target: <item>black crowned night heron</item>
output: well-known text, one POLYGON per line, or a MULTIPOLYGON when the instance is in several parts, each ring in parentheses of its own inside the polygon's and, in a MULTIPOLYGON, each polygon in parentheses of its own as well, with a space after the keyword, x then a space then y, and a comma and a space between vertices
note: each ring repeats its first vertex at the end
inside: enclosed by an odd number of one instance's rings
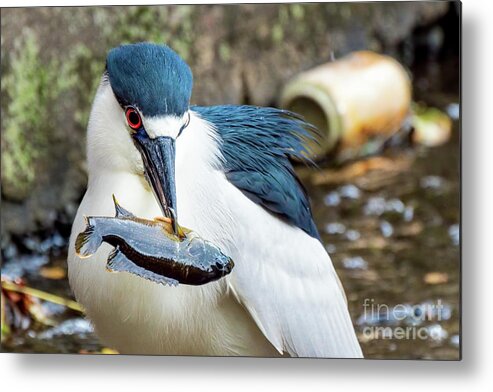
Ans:
POLYGON ((303 141, 307 137, 310 126, 292 113, 278 109, 247 106, 222 106, 202 107, 189 105, 192 89, 192 74, 187 64, 168 46, 141 43, 121 46, 109 52, 104 73, 92 107, 87 134, 88 188, 74 222, 68 260, 70 282, 77 299, 83 305, 101 341, 123 353, 166 354, 332 357, 361 357, 362 353, 349 315, 343 290, 330 259, 321 242, 312 216, 308 198, 291 165, 291 158, 303 159, 306 152, 303 141), (164 214, 216 244, 235 261, 235 268, 227 278, 201 286, 162 286, 126 273, 111 274, 105 271, 106 260, 111 248, 105 243, 93 257, 92 263, 81 259, 74 252, 75 236, 84 229, 84 216, 93 215, 111 216, 114 212, 112 194, 136 215, 149 218, 164 214))

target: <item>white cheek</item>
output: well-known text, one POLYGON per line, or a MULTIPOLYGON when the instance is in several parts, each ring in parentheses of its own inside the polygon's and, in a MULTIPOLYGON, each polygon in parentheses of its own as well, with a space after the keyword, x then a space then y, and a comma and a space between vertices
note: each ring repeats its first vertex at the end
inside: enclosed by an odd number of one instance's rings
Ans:
POLYGON ((122 170, 137 173, 144 171, 141 157, 134 145, 122 110, 115 98, 110 86, 107 84, 102 84, 99 88, 94 101, 88 125, 87 144, 87 156, 89 168, 89 173, 105 170, 122 170))
POLYGON ((190 121, 188 125, 176 140, 176 165, 177 171, 191 170, 186 175, 192 178, 202 169, 210 170, 218 168, 221 164, 221 158, 218 143, 219 145, 218 137, 212 126, 197 115, 191 110, 190 121))
POLYGON ((144 126, 148 136, 152 139, 162 136, 170 137, 176 139, 183 125, 188 119, 188 111, 183 116, 179 117, 170 115, 166 116, 161 116, 149 117, 144 119, 144 126))

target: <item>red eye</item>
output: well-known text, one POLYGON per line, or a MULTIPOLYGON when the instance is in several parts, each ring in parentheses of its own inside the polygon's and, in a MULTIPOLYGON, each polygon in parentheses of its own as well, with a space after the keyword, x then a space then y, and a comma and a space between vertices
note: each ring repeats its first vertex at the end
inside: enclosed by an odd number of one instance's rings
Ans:
POLYGON ((140 129, 142 125, 142 121, 140 115, 134 108, 130 107, 126 109, 126 119, 128 124, 132 129, 136 130, 140 129))

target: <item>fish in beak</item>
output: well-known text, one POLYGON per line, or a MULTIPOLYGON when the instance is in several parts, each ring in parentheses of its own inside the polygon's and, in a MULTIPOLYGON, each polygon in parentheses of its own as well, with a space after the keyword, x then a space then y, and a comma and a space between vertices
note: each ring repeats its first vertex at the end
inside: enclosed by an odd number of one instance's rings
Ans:
POLYGON ((165 136, 151 138, 146 134, 138 133, 133 136, 134 143, 142 156, 146 178, 151 187, 165 217, 171 218, 174 234, 179 235, 180 231, 177 219, 176 187, 175 182, 175 139, 165 136))

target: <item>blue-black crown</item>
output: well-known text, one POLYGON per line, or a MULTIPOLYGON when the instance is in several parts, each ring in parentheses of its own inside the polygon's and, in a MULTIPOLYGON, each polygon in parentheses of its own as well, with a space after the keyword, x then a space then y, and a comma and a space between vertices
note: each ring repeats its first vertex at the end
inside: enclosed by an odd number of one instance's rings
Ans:
POLYGON ((191 71, 188 65, 181 59, 179 55, 167 46, 148 43, 136 43, 138 44, 123 45, 113 49, 108 53, 106 65, 110 83, 117 99, 122 106, 132 105, 137 107, 145 116, 174 115, 180 116, 188 110, 192 90, 193 80, 191 71))

